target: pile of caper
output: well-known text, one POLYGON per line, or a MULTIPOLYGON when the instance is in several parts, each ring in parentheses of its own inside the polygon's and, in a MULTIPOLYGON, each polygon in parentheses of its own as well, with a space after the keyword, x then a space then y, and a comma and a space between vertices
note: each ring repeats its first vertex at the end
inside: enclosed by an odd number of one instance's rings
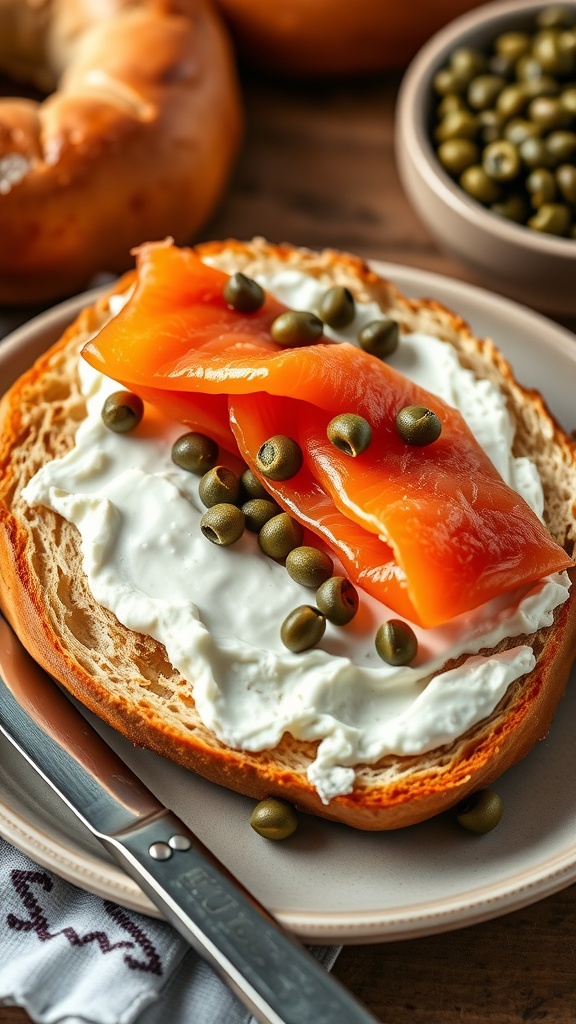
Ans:
MULTIPOLYGON (((485 789, 476 792, 459 803, 454 810, 457 822, 467 831, 476 835, 484 835, 496 828, 502 818, 503 810, 502 800, 494 790, 485 789)), ((298 828, 298 818, 295 808, 283 799, 269 797, 255 804, 250 819, 250 824, 254 831, 264 838, 275 841, 289 838, 298 828)))
POLYGON ((521 26, 499 34, 487 48, 458 47, 434 77, 434 90, 439 98, 432 127, 432 138, 440 163, 469 196, 499 215, 534 230, 571 239, 576 239, 576 8, 556 5, 547 7, 521 26))
POLYGON ((500 796, 494 791, 490 789, 483 789, 474 793, 459 803, 455 808, 456 818, 459 824, 467 830, 478 835, 486 834, 494 829, 499 823, 502 817, 503 805, 500 796))

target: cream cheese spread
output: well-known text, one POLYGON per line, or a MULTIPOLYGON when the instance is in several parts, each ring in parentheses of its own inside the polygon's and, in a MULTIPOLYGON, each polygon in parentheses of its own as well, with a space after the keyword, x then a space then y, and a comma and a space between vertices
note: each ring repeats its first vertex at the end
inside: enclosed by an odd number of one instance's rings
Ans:
MULTIPOLYGON (((312 650, 293 655, 280 641, 280 625, 288 613, 299 604, 313 603, 313 593, 293 582, 283 566, 263 555, 253 534, 247 532, 230 548, 215 547, 200 532, 199 521, 205 509, 198 496, 198 478, 173 465, 170 454, 171 443, 187 429, 149 408, 137 430, 125 436, 106 429, 100 416, 104 397, 119 387, 80 360, 79 373, 89 412, 77 431, 75 447, 65 456, 42 467, 23 492, 28 503, 48 506, 76 525, 81 535, 85 571, 96 600, 114 613, 127 628, 150 635, 164 645, 170 661, 190 683, 199 715, 225 745, 252 751, 274 748, 286 731, 299 739, 321 741, 308 776, 324 802, 353 789, 356 765, 374 762, 386 754, 417 755, 451 742, 492 712, 512 682, 535 667, 533 651, 525 644, 492 655, 479 654, 509 637, 520 637, 552 623, 554 610, 568 597, 569 580, 565 572, 500 597, 435 629, 414 628, 420 645, 412 665, 392 668, 377 656, 373 640, 379 624, 395 614, 362 591, 359 615, 345 629, 328 625, 322 642, 312 650), (468 655, 459 667, 441 672, 446 661, 468 655)), ((503 396, 495 386, 462 368, 451 346, 425 335, 406 335, 389 363, 460 410, 505 480, 541 515, 544 502, 538 473, 530 461, 512 457, 512 426, 503 396)), ((271 293, 296 310, 315 308, 324 289, 316 281, 291 270, 260 281, 271 293)), ((331 337, 353 341, 360 326, 381 315, 376 304, 360 306, 353 327, 331 337)), ((115 298, 112 313, 122 300, 115 298)))

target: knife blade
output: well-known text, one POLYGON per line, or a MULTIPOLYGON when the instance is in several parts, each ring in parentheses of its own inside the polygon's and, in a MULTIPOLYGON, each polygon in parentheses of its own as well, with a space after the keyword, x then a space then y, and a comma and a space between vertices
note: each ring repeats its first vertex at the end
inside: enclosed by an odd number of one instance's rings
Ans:
POLYGON ((134 880, 201 957, 207 960, 261 1024, 377 1024, 376 1019, 292 936, 238 882, 175 814, 163 805, 101 737, 57 685, 28 654, 5 619, 0 614, 0 730, 134 880))

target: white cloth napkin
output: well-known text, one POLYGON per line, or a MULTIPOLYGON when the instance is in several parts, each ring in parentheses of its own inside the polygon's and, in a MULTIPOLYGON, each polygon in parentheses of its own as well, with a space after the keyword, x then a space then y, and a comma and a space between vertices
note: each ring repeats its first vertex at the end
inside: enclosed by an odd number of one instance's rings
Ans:
MULTIPOLYGON (((33 1020, 47 1024, 132 1024, 253 1024, 254 1019, 211 969, 190 948, 169 924, 136 913, 75 887, 35 863, 0 838, 0 1004, 23 1006, 33 1020)), ((339 947, 310 947, 311 952, 330 970, 338 955, 339 947)))

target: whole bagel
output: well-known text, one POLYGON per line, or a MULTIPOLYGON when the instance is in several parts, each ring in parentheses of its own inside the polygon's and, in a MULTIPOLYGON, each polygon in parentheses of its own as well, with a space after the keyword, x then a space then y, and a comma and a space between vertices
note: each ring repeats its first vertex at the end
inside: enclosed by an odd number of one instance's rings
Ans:
POLYGON ((259 69, 289 76, 335 76, 371 72, 403 67, 430 36, 454 17, 478 5, 483 0, 414 0, 409 4, 396 0, 282 0, 278 4, 266 0, 215 0, 216 5, 227 20, 241 55, 247 63, 259 69))
POLYGON ((130 264, 130 248, 147 239, 171 235, 183 242, 188 240, 213 211, 226 185, 241 136, 242 115, 235 66, 228 35, 219 18, 203 0, 79 0, 0 0, 0 70, 13 78, 26 81, 51 94, 43 103, 21 98, 0 98, 0 304, 48 301, 83 289, 97 271, 121 272, 130 264))

